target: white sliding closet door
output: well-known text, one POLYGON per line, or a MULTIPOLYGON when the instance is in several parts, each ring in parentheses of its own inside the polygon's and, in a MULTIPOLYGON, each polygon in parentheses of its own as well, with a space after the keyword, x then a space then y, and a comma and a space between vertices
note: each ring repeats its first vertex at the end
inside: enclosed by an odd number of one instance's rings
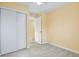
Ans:
MULTIPOLYGON (((1 54, 1 14, 0 15, 0 56, 1 54)), ((1 13, 1 9, 0 8, 0 13, 1 13)))
POLYGON ((26 48, 26 18, 25 14, 17 12, 17 48, 19 49, 26 48))
POLYGON ((16 12, 6 9, 1 9, 1 53, 3 54, 11 52, 16 51, 16 12))
POLYGON ((6 23, 7 25, 6 20, 7 22, 6 17, 7 19, 6 15, 7 17, 7 12, 3 10, 5 9, 1 9, 1 54, 7 53, 7 45, 6 41, 7 43, 6 37, 7 39, 7 32, 6 34, 7 30, 7 28, 6 30, 7 26, 6 23))
POLYGON ((11 52, 16 51, 16 12, 14 11, 8 10, 7 13, 8 13, 7 18, 7 37, 8 43, 7 41, 8 52, 11 52))

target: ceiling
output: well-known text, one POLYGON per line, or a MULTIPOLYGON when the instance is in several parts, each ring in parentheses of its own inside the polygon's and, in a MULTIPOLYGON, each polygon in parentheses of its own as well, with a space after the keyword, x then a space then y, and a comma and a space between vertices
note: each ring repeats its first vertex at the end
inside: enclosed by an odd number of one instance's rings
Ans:
POLYGON ((27 5, 29 9, 30 12, 36 14, 34 13, 47 12, 51 10, 56 10, 58 8, 62 7, 64 5, 70 3, 68 2, 43 2, 43 4, 41 5, 37 5, 36 3, 30 2, 20 2, 20 4, 27 5))

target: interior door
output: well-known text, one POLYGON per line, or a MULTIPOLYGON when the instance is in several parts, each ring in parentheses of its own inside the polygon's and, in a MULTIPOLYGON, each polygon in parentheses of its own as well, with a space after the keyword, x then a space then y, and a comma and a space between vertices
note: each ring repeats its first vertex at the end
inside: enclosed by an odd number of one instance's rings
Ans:
POLYGON ((11 10, 5 9, 1 9, 1 50, 2 54, 8 53, 11 52, 16 51, 16 12, 11 10))
POLYGON ((26 47, 26 15, 22 13, 17 12, 17 49, 27 48, 26 47))
POLYGON ((41 17, 37 17, 35 21, 34 21, 35 33, 35 42, 41 44, 42 43, 41 39, 42 39, 41 35, 42 37, 41 26, 41 17))

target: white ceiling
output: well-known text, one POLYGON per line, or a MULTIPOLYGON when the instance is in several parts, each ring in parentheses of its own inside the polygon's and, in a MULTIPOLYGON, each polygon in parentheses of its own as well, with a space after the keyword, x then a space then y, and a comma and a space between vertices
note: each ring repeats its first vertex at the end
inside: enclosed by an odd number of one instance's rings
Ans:
POLYGON ((68 4, 68 2, 45 2, 41 5, 38 5, 32 2, 20 2, 20 4, 22 4, 27 5, 31 13, 38 13, 43 12, 47 12, 51 10, 54 10, 61 7, 66 4, 68 4))

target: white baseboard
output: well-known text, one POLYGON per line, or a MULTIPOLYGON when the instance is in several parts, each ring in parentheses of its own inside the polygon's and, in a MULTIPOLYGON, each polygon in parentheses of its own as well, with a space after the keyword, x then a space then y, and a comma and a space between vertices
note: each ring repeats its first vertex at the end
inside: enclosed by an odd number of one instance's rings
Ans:
POLYGON ((30 44, 29 46, 28 44, 26 48, 30 48, 30 44))
POLYGON ((48 43, 47 39, 43 39, 42 44, 44 44, 48 43))
POLYGON ((40 44, 45 44, 49 42, 43 42, 40 44))
POLYGON ((60 45, 53 43, 55 44, 47 43, 49 44, 60 48, 64 49, 68 51, 70 51, 74 53, 79 54, 79 51, 76 51, 72 49, 64 47, 60 45))

